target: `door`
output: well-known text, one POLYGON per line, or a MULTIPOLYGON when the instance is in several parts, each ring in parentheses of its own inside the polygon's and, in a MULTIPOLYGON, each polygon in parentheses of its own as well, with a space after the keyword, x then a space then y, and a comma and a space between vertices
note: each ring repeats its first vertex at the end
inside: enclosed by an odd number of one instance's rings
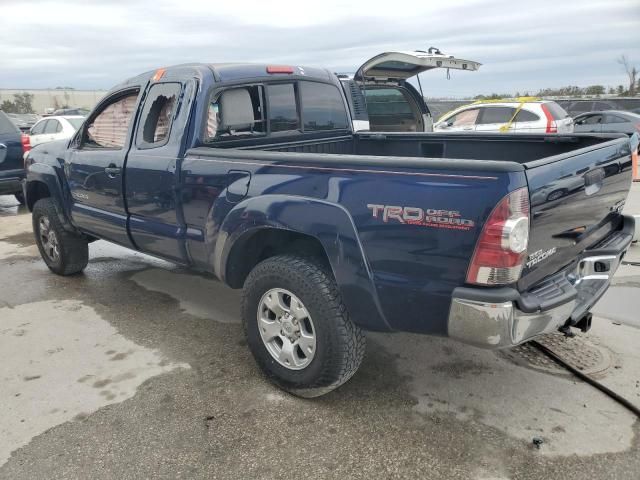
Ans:
POLYGON ((602 123, 604 118, 604 114, 591 114, 587 115, 581 116, 575 119, 574 131, 577 133, 598 133, 602 132, 602 123))
POLYGON ((476 122, 476 126, 475 131, 480 132, 492 132, 515 133, 516 127, 514 122, 509 123, 516 113, 516 109, 512 107, 498 106, 485 106, 480 109, 479 119, 476 122))
POLYGON ((516 115, 514 122, 516 133, 544 133, 546 129, 546 120, 543 119, 535 113, 524 108, 521 108, 516 115))
POLYGON ((390 79, 405 80, 426 71, 439 68, 474 71, 479 69, 481 63, 457 58, 443 54, 437 49, 432 47, 427 51, 420 51, 384 52, 366 61, 357 71, 354 77, 355 81, 386 80, 390 79))
POLYGON ((183 83, 165 76, 162 83, 152 83, 144 98, 133 144, 126 161, 125 192, 128 208, 130 233, 136 247, 142 251, 151 253, 182 263, 190 263, 185 249, 186 227, 182 214, 178 185, 179 160, 183 151, 183 135, 186 129, 192 100, 197 87, 195 79, 183 83))
POLYGON ((132 246, 127 233, 127 220, 122 188, 124 163, 130 146, 131 126, 139 95, 139 87, 134 87, 114 93, 101 103, 85 123, 72 142, 65 160, 65 167, 72 197, 72 218, 77 227, 91 234, 127 246, 132 246))
POLYGON ((476 127, 476 123, 480 114, 480 107, 476 107, 463 110, 456 113, 437 122, 434 126, 434 131, 444 131, 448 132, 461 131, 469 131, 467 132, 475 131, 476 127))
POLYGON ((31 129, 29 134, 30 138, 30 146, 34 147, 46 141, 45 133, 45 129, 50 120, 44 119, 37 122, 31 129))

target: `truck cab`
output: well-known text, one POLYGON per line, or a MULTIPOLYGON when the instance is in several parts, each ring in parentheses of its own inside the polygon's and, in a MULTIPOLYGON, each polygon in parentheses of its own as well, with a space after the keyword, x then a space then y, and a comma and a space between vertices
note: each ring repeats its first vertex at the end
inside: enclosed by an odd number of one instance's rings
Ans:
POLYGON ((427 50, 384 52, 369 59, 353 74, 338 74, 351 110, 355 131, 361 130, 395 132, 433 132, 433 118, 424 98, 421 85, 419 91, 408 80, 415 77, 420 85, 419 74, 436 69, 447 69, 447 77, 450 70, 476 71, 482 65, 478 62, 456 58, 443 54, 438 48, 432 47, 427 50))

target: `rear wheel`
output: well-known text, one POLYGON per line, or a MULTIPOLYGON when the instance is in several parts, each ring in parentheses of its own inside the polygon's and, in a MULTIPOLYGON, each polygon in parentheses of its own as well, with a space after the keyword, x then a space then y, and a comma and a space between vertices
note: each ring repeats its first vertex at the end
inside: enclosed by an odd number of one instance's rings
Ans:
POLYGON ((88 244, 87 239, 80 235, 68 231, 63 228, 58 215, 57 207, 51 198, 44 198, 36 202, 33 209, 32 220, 36 243, 43 259, 50 270, 57 274, 65 276, 80 272, 88 265, 88 244))
POLYGON ((258 264, 246 279, 243 296, 242 317, 248 344, 257 363, 270 380, 283 389, 295 395, 306 397, 314 397, 325 394, 346 382, 356 371, 364 357, 365 347, 365 337, 361 330, 350 320, 332 275, 316 260, 295 256, 283 255, 270 258, 258 264))

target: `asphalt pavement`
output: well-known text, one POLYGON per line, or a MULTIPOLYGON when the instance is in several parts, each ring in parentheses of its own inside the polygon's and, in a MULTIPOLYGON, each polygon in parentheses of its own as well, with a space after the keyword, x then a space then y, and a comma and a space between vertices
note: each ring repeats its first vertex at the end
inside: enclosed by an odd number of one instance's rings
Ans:
MULTIPOLYGON (((510 353, 480 350, 445 339, 406 334, 368 334, 368 350, 363 365, 350 382, 324 397, 306 401, 281 392, 261 376, 246 346, 239 321, 239 294, 212 278, 100 241, 90 244, 90 264, 82 275, 62 278, 48 272, 34 245, 29 213, 9 196, 0 197, 0 442, 0 479, 98 478, 302 478, 585 479, 638 478, 640 470, 640 423, 632 414, 606 396, 524 348, 510 353), (533 443, 534 437, 543 440, 538 449, 533 443)), ((594 377, 640 406, 640 266, 622 265, 609 292, 598 304, 593 328, 587 335, 558 340, 580 361, 588 362, 594 377)), ((640 214, 640 184, 634 184, 626 211, 640 214)), ((626 261, 640 262, 640 246, 633 246, 626 261)))

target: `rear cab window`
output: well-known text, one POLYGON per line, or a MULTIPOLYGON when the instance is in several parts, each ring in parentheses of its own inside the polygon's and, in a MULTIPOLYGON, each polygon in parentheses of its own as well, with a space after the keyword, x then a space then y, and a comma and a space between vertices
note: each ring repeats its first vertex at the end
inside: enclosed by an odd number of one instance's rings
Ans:
POLYGON ((337 87, 327 84, 304 81, 300 83, 300 95, 302 106, 302 114, 304 131, 315 131, 324 130, 345 129, 349 127, 347 115, 343 99, 337 87))
POLYGON ((237 140, 270 135, 297 135, 319 131, 343 130, 350 128, 346 107, 338 86, 319 82, 299 80, 290 82, 268 83, 227 88, 216 94, 210 101, 207 114, 205 143, 229 140, 237 140))

